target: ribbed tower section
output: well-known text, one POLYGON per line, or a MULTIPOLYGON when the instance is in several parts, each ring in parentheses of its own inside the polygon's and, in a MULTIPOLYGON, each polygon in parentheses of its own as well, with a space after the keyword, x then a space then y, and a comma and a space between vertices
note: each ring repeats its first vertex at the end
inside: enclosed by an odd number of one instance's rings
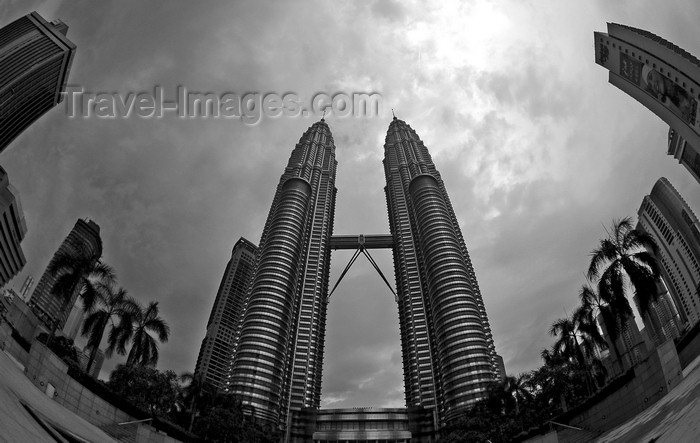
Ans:
POLYGON ((386 136, 384 166, 387 184, 385 188, 391 232, 394 238, 394 262, 398 297, 406 398, 407 407, 419 406, 436 410, 439 425, 445 425, 459 418, 461 413, 485 396, 485 388, 496 376, 495 351, 488 321, 472 265, 453 209, 441 178, 433 163, 426 147, 412 128, 401 120, 394 118, 386 136))
POLYGON ((289 412, 308 407, 319 408, 320 398, 330 263, 330 238, 332 234, 336 192, 335 179, 337 166, 334 142, 328 126, 323 119, 307 129, 294 149, 276 191, 260 243, 258 261, 241 327, 238 347, 234 361, 231 382, 231 392, 239 396, 245 405, 252 407, 253 415, 270 423, 285 428, 289 412))

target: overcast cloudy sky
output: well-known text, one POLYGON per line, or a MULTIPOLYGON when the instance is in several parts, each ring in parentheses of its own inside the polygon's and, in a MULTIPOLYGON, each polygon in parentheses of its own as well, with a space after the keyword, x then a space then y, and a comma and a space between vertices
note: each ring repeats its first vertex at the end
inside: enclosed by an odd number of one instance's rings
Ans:
MULTIPOLYGON (((336 143, 338 164, 335 234, 389 232, 383 188, 383 142, 393 109, 420 134, 442 175, 457 213, 478 277, 499 353, 504 357, 508 373, 516 374, 540 366, 539 351, 551 344, 548 325, 574 309, 589 255, 613 218, 633 216, 659 176, 667 177, 696 211, 700 210, 700 185, 666 153, 667 124, 607 82, 607 71, 594 63, 593 31, 606 31, 606 22, 622 23, 651 31, 700 56, 697 28, 700 6, 697 1, 514 1, 220 2, 52 2, 19 0, 0 3, 0 26, 36 9, 46 20, 61 19, 69 26, 68 36, 78 47, 68 82, 92 92, 140 93, 160 84, 169 98, 180 84, 193 91, 294 93, 307 100, 316 92, 379 92, 383 98, 383 114, 372 118, 326 117, 336 143)), ((0 161, 21 197, 29 231, 22 245, 29 263, 11 284, 18 288, 27 274, 39 278, 53 253, 79 217, 94 219, 102 228, 104 260, 116 268, 120 284, 142 301, 157 300, 173 334, 161 350, 160 369, 192 371, 217 288, 234 243, 241 235, 257 243, 277 183, 295 142, 319 116, 264 118, 257 126, 230 119, 182 119, 171 113, 159 119, 68 118, 62 104, 35 123, 0 155, 0 161)), ((404 403, 397 310, 393 297, 364 258, 360 258, 330 302, 323 385, 323 406, 400 406, 404 403)), ((351 252, 334 253, 332 284, 350 258, 351 252)), ((372 252, 393 284, 390 252, 372 252)), ((125 359, 119 356, 106 363, 108 369, 125 359)))

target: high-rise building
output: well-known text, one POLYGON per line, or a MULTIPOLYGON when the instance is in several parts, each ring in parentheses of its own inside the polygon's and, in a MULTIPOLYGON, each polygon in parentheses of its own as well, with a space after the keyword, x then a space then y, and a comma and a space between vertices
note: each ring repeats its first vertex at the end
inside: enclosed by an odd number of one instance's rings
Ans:
POLYGON ((307 129, 293 150, 287 166, 280 179, 259 245, 259 256, 242 324, 232 372, 230 392, 241 397, 244 405, 252 407, 257 417, 275 425, 287 427, 289 411, 320 407, 320 399, 330 261, 330 239, 332 235, 336 193, 335 182, 336 168, 335 147, 330 130, 323 119, 307 129))
POLYGON ((74 341, 79 334, 87 313, 83 310, 83 306, 80 301, 76 301, 72 307, 68 315, 62 330, 62 335, 74 341))
POLYGON ((232 255, 227 265, 219 287, 207 325, 207 330, 201 346, 195 369, 195 377, 222 391, 228 391, 230 373, 237 334, 244 308, 247 291, 249 287, 255 266, 257 247, 251 242, 241 237, 233 247, 232 255))
POLYGON ((486 395, 487 384, 497 378, 498 364, 489 324, 477 281, 459 225, 441 177, 435 166, 427 149, 414 130, 404 122, 394 117, 387 133, 384 148, 385 187, 391 232, 394 240, 393 253, 399 308, 406 403, 408 407, 419 406, 437 411, 438 427, 453 421, 486 395))
POLYGON ((0 29, 0 152, 6 148, 21 132, 63 99, 61 92, 64 91, 69 71, 76 47, 66 36, 68 27, 59 20, 49 23, 36 12, 32 12, 0 29))
POLYGON ((231 375, 230 392, 238 396, 248 411, 266 422, 285 429, 285 441, 311 441, 313 413, 319 409, 331 249, 357 249, 356 254, 374 248, 393 248, 407 407, 410 427, 420 441, 434 441, 433 430, 462 418, 471 406, 486 396, 487 385, 497 378, 502 361, 496 354, 482 297, 460 228, 441 178, 426 148, 413 129, 403 121, 393 118, 386 137, 384 167, 387 183, 385 187, 391 235, 332 236, 336 189, 334 185, 336 169, 335 147, 329 128, 323 119, 310 127, 296 145, 278 185, 260 243, 255 270, 247 299, 231 375))
POLYGON ((8 282, 15 276, 16 276, 26 263, 26 260, 20 244, 26 234, 27 229, 18 193, 9 182, 7 172, 0 166, 0 288, 8 282))
POLYGON ((668 154, 674 156, 690 173, 699 183, 700 181, 700 150, 697 146, 692 146, 672 128, 670 128, 668 138, 668 154))
POLYGON ((49 329, 53 328, 62 329, 70 312, 78 297, 78 291, 75 292, 69 300, 61 300, 51 292, 57 278, 48 271, 57 258, 63 254, 87 252, 94 261, 98 261, 102 254, 102 242, 100 236, 100 228, 94 221, 79 219, 69 234, 57 250, 39 281, 28 303, 35 313, 49 329))
POLYGON ((698 119, 698 102, 700 98, 700 60, 674 44, 647 31, 619 24, 608 23, 608 33, 594 32, 595 62, 609 70, 609 82, 634 98, 653 112, 670 126, 668 154, 673 155, 700 181, 698 150, 700 146, 700 119, 698 119))
POLYGON ((644 340, 633 317, 629 318, 622 324, 614 343, 609 333, 602 314, 599 314, 597 319, 608 347, 609 353, 608 355, 610 367, 606 368, 613 376, 636 365, 647 357, 648 350, 644 340))
POLYGON ((700 223, 690 207, 666 178, 661 178, 655 183, 650 194, 645 196, 638 212, 639 221, 637 227, 653 236, 659 248, 657 259, 660 264, 662 278, 678 311, 682 323, 686 326, 692 326, 700 321, 700 244, 700 223))
MULTIPOLYGON (((657 285, 657 300, 650 302, 647 308, 647 312, 642 315, 642 319, 649 338, 655 347, 657 347, 666 341, 676 339, 681 335, 680 318, 676 308, 670 296, 663 283, 659 282, 657 285)), ((634 294, 633 299, 637 308, 638 312, 641 312, 641 306, 638 296, 634 294)))

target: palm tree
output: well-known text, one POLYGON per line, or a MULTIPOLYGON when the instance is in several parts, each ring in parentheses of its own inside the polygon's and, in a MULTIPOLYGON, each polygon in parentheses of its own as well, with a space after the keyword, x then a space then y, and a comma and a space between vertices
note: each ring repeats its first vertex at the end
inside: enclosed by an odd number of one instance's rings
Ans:
POLYGON ((584 357, 586 374, 593 382, 596 388, 598 388, 600 379, 599 375, 605 376, 605 370, 599 358, 599 349, 606 349, 608 346, 598 327, 594 311, 588 305, 580 305, 573 314, 573 320, 576 327, 576 331, 580 349, 584 357))
MULTIPOLYGON (((91 368, 107 327, 111 326, 108 338, 109 346, 106 353, 110 358, 116 346, 115 339, 119 336, 119 331, 132 325, 132 317, 136 308, 136 301, 129 296, 124 288, 115 289, 112 284, 98 283, 96 287, 96 298, 94 307, 88 311, 88 315, 83 324, 81 334, 88 337, 88 347, 92 349, 86 370, 89 375, 91 368), (115 317, 119 321, 115 324, 115 317)), ((121 354, 125 354, 125 350, 121 354)))
MULTIPOLYGON (((626 289, 628 285, 633 287, 639 301, 640 313, 643 318, 648 312, 650 303, 658 298, 657 283, 661 275, 655 256, 658 250, 655 240, 647 233, 633 229, 631 218, 625 218, 614 221, 607 238, 601 240, 599 247, 592 251, 591 261, 587 274, 588 279, 593 281, 597 278, 599 295, 606 303, 599 309, 613 344, 633 314, 627 295, 626 289)), ((619 350, 614 346, 617 359, 621 363, 619 350)))
MULTIPOLYGON (((85 243, 77 243, 72 249, 59 251, 49 265, 47 271, 56 279, 51 289, 52 294, 62 300, 63 304, 60 312, 67 312, 76 295, 82 299, 83 309, 87 311, 93 308, 97 295, 95 284, 100 281, 108 283, 114 281, 115 277, 113 268, 99 261, 85 243)), ((59 318, 54 321, 52 333, 52 338, 63 319, 59 318)))
POLYGON ((601 293, 609 291, 610 298, 607 303, 623 324, 633 314, 629 302, 626 297, 626 288, 628 284, 633 287, 638 297, 642 316, 648 311, 649 304, 659 298, 656 283, 660 277, 659 269, 655 256, 658 250, 655 240, 647 233, 633 229, 631 218, 624 218, 613 222, 612 231, 591 254, 592 256, 587 275, 588 279, 593 281, 599 277, 599 287, 605 289, 601 293))
POLYGON ((581 301, 581 307, 590 312, 590 316, 594 318, 599 318, 602 320, 616 356, 616 361, 621 362, 621 355, 616 342, 621 332, 622 326, 621 320, 616 315, 614 311, 610 306, 609 302, 613 300, 612 296, 605 285, 599 285, 599 289, 597 292, 591 285, 587 284, 582 286, 579 296, 581 301))
POLYGON ((553 323, 549 331, 551 335, 560 337, 555 343, 553 349, 577 364, 578 370, 584 373, 587 388, 590 395, 592 392, 592 384, 598 386, 593 372, 602 366, 597 356, 598 349, 608 347, 598 328, 593 311, 589 305, 584 304, 578 307, 571 318, 559 319, 553 323))
POLYGON ((129 366, 137 365, 146 366, 155 366, 159 357, 158 352, 158 344, 155 338, 149 332, 154 333, 160 342, 167 342, 170 330, 167 324, 159 315, 158 302, 150 302, 145 310, 137 301, 132 316, 132 324, 130 328, 126 328, 115 332, 114 342, 115 346, 118 350, 125 350, 127 343, 130 341, 132 345, 128 355, 126 365, 129 366))

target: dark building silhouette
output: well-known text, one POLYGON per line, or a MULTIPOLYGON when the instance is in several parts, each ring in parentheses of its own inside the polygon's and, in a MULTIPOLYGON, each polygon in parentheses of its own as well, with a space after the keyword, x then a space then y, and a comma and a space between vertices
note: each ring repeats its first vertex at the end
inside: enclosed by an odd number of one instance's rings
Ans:
POLYGON ((32 13, 20 18, 0 29, 0 152, 32 123, 64 99, 61 93, 64 89, 76 47, 66 36, 68 27, 59 20, 49 23, 36 12, 32 13))
POLYGON ((59 255, 69 253, 76 253, 83 250, 88 253, 95 262, 102 256, 102 242, 100 236, 100 228, 94 221, 79 219, 50 261, 49 265, 41 277, 28 303, 34 312, 50 330, 53 326, 62 330, 79 294, 77 290, 69 300, 62 300, 51 292, 57 277, 52 275, 48 270, 59 255))
POLYGON ((26 265, 26 260, 20 244, 26 234, 27 229, 18 193, 14 187, 9 183, 8 176, 4 169, 0 166, 0 288, 9 282, 26 265))
POLYGON ((244 309, 245 301, 255 266, 257 247, 252 243, 244 238, 240 238, 233 247, 232 255, 225 269, 207 325, 206 335, 201 346, 195 369, 195 378, 209 384, 218 390, 223 391, 228 391, 232 360, 236 343, 237 332, 244 309))

